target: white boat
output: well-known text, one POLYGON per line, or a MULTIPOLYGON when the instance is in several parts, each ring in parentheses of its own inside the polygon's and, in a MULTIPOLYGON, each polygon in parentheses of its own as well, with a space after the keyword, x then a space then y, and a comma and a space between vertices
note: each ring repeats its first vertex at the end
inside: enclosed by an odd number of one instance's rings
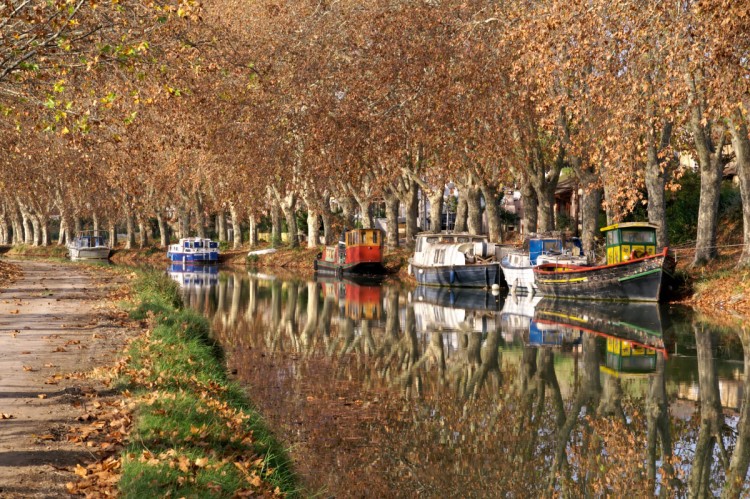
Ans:
POLYGON ((496 254, 500 248, 493 243, 489 242, 487 236, 481 235, 437 233, 424 233, 417 235, 414 256, 410 259, 409 272, 416 277, 418 285, 490 288, 499 287, 500 281, 500 268, 496 254))
POLYGON ((583 253, 580 238, 568 238, 564 240, 560 237, 531 237, 524 243, 525 249, 507 253, 500 262, 505 280, 512 292, 523 291, 534 294, 537 290, 533 268, 538 265, 548 263, 555 263, 564 265, 587 266, 587 258, 583 253))
POLYGON ((218 262, 219 256, 219 243, 206 238, 188 237, 190 238, 181 238, 177 244, 173 244, 168 247, 167 257, 173 262, 191 263, 200 262, 208 263, 209 262, 218 262))
POLYGON ((92 231, 80 231, 73 240, 68 243, 67 247, 70 259, 76 261, 81 260, 106 260, 109 258, 110 248, 107 243, 108 232, 104 231, 92 231))

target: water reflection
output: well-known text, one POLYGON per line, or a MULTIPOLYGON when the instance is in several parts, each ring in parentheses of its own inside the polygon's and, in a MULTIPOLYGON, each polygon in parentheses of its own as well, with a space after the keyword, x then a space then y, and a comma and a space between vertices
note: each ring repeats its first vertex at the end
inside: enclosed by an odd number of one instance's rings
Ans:
POLYGON ((337 496, 387 496, 604 495, 630 491, 634 496, 723 494, 729 498, 748 492, 747 471, 750 458, 750 405, 747 401, 750 334, 742 325, 721 329, 687 310, 672 310, 656 305, 558 302, 520 296, 496 296, 485 292, 424 288, 408 291, 397 287, 349 281, 303 282, 256 275, 223 272, 217 280, 185 287, 186 301, 210 317, 240 379, 249 385, 252 397, 289 445, 309 489, 337 496))

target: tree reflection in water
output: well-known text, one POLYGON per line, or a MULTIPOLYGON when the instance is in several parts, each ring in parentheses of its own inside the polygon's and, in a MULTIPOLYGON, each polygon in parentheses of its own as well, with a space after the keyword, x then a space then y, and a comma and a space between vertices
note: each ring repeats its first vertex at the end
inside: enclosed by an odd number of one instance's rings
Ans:
MULTIPOLYGON (((215 332, 254 401, 287 443, 308 489, 338 496, 430 496, 563 495, 572 496, 622 494, 702 496, 722 492, 725 498, 748 493, 747 474, 750 451, 750 396, 743 397, 738 413, 722 406, 719 384, 733 382, 718 375, 715 354, 717 342, 727 343, 727 335, 741 339, 744 374, 750 369, 750 333, 739 327, 717 336, 712 325, 693 317, 692 322, 699 401, 677 399, 678 389, 670 377, 670 359, 646 349, 655 359, 652 366, 636 375, 604 369, 606 339, 585 331, 578 344, 550 347, 513 336, 520 324, 533 325, 533 316, 502 321, 500 307, 488 307, 486 296, 475 309, 451 307, 450 303, 410 303, 410 294, 395 287, 355 290, 352 283, 314 283, 231 275, 223 275, 214 289, 185 289, 187 302, 213 319, 215 332), (504 325, 513 323, 516 330, 503 330, 504 325)), ((745 394, 750 393, 746 374, 740 382, 745 394)))

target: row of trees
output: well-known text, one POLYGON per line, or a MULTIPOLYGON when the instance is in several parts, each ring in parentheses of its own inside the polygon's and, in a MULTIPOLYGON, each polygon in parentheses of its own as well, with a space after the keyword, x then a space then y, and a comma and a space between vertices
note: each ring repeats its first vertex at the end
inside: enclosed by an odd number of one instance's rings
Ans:
MULTIPOLYGON (((581 212, 585 248, 594 247, 600 208, 615 221, 641 203, 647 203, 649 220, 660 225, 659 244, 668 245, 664 193, 677 187, 680 174, 677 152, 691 152, 700 169, 701 193, 695 264, 715 258, 719 191, 723 168, 731 159, 736 162, 743 202, 745 251, 741 262, 750 262, 750 142, 747 124, 750 5, 716 0, 651 2, 645 0, 453 1, 305 1, 286 3, 219 0, 203 6, 187 1, 159 6, 128 0, 105 6, 85 0, 44 3, 11 0, 5 4, 0 71, 0 102, 5 119, 0 135, 4 150, 0 236, 44 244, 49 216, 60 213, 65 236, 83 219, 111 226, 125 222, 130 246, 137 227, 156 217, 165 243, 167 218, 178 224, 180 233, 204 230, 206 217, 217 213, 221 233, 227 212, 234 228, 248 222, 252 245, 260 215, 269 215, 277 232, 285 217, 292 246, 298 245, 295 210, 306 210, 310 245, 317 241, 321 223, 327 240, 334 235, 330 198, 335 198, 347 224, 358 210, 364 227, 371 224, 369 207, 376 201, 385 201, 389 246, 399 245, 396 220, 399 206, 405 210, 407 241, 417 232, 417 190, 430 200, 432 221, 441 219, 444 183, 455 180, 460 191, 456 230, 480 231, 480 199, 484 197, 490 237, 502 239, 497 200, 503 186, 517 186, 523 195, 525 230, 554 230, 553 196, 562 168, 571 167, 583 188, 581 212)), ((240 244, 241 231, 234 230, 235 246, 240 244)))

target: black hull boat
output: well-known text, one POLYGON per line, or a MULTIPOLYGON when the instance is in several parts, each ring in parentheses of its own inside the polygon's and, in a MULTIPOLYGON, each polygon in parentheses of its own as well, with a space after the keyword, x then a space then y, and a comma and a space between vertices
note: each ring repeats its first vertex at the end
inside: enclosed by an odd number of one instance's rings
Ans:
POLYGON ((540 294, 551 297, 627 301, 642 301, 657 302, 662 299, 666 280, 671 279, 676 264, 665 248, 661 253, 603 266, 591 267, 574 267, 555 264, 545 264, 534 269, 536 283, 540 294))
POLYGON ((423 266, 412 264, 413 273, 419 285, 432 286, 461 287, 480 288, 491 288, 494 286, 499 286, 500 280, 500 268, 498 263, 490 263, 467 266, 423 266))

